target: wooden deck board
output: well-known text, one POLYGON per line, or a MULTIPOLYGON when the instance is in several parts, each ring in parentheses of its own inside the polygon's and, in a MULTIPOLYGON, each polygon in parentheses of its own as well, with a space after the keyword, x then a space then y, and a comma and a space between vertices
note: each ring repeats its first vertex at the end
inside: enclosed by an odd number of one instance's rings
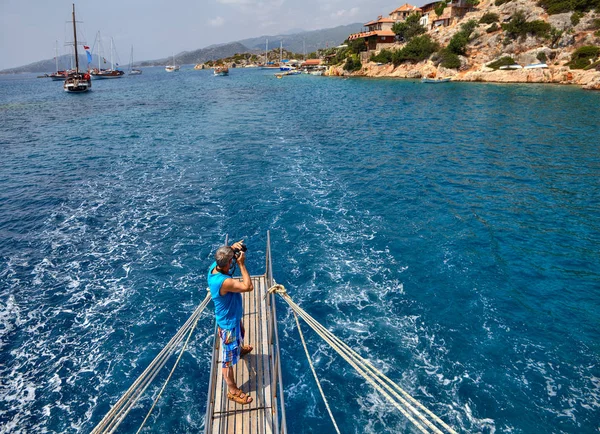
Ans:
POLYGON ((253 346, 254 350, 239 361, 234 370, 237 384, 245 393, 249 393, 253 400, 249 405, 241 405, 227 399, 227 388, 222 376, 220 348, 218 336, 216 336, 214 349, 217 353, 213 383, 214 393, 214 413, 211 420, 205 422, 209 425, 207 431, 215 434, 238 433, 274 433, 274 416, 276 411, 273 407, 273 400, 271 388, 271 374, 270 364, 273 348, 268 339, 267 323, 269 314, 267 304, 264 298, 267 287, 265 276, 252 276, 254 291, 243 294, 243 300, 245 335, 244 344, 253 346))

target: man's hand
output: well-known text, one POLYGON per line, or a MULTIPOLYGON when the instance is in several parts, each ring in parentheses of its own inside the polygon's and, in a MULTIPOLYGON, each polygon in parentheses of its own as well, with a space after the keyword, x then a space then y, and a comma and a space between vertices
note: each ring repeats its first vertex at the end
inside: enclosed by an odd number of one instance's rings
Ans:
POLYGON ((236 242, 230 246, 232 249, 236 250, 241 251, 244 239, 243 241, 243 239, 237 242, 236 242))
POLYGON ((236 254, 236 260, 238 264, 238 265, 243 266, 245 265, 245 252, 242 251, 243 239, 231 245, 231 248, 237 251, 236 254))

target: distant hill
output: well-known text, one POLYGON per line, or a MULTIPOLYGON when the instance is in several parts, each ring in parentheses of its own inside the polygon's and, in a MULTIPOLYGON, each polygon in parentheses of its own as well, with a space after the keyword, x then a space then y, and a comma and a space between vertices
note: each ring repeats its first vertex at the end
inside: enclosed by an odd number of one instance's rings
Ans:
POLYGON ((290 34, 284 34, 272 36, 262 36, 255 38, 251 38, 239 41, 242 44, 253 50, 265 51, 265 40, 269 39, 269 49, 278 48, 281 41, 285 49, 298 53, 302 53, 305 45, 306 53, 314 52, 318 49, 336 46, 340 44, 347 38, 349 34, 359 32, 364 26, 360 23, 355 23, 347 25, 332 28, 290 34))
MULTIPOLYGON (((175 57, 175 62, 180 65, 201 63, 211 60, 215 60, 232 56, 238 53, 248 52, 261 53, 265 51, 265 40, 269 39, 269 49, 278 48, 281 42, 285 49, 301 54, 305 49, 307 54, 321 48, 337 46, 345 40, 349 34, 357 32, 363 28, 361 22, 333 28, 287 34, 263 36, 228 43, 212 45, 201 49, 179 53, 175 57)), ((42 73, 50 73, 56 69, 54 59, 47 59, 19 67, 2 70, 0 74, 8 74, 29 72, 42 73)), ((170 64, 172 60, 168 58, 135 62, 137 66, 149 66, 170 64)), ((63 69, 71 64, 69 55, 59 56, 59 68, 63 69)), ((86 55, 80 56, 80 65, 87 65, 86 55)), ((92 64, 97 64, 95 56, 92 64)), ((121 65, 123 69, 128 65, 121 65)))
MULTIPOLYGON (((186 64, 190 64, 203 63, 209 60, 214 60, 232 56, 238 53, 250 51, 246 46, 238 42, 234 42, 232 43, 208 47, 192 51, 183 52, 175 55, 175 63, 179 65, 186 64)), ((172 57, 154 60, 150 61, 136 62, 136 65, 141 66, 166 65, 172 63, 172 57)))
MULTIPOLYGON (((5 74, 13 74, 30 72, 39 73, 48 73, 55 72, 56 68, 56 63, 54 59, 47 59, 19 67, 2 70, 0 73, 5 74)), ((59 69, 63 70, 71 67, 72 56, 67 55, 63 55, 58 58, 59 69)), ((85 55, 79 57, 80 65, 87 65, 87 60, 85 55)))

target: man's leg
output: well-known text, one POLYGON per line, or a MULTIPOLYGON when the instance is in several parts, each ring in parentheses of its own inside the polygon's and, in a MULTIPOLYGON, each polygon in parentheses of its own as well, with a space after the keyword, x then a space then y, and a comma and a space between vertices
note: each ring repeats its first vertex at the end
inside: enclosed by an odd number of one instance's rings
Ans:
POLYGON ((235 380, 234 376, 233 367, 229 366, 231 367, 223 368, 222 369, 222 373, 225 380, 227 384, 229 390, 233 395, 238 389, 235 380))
POLYGON ((240 327, 242 342, 242 344, 240 353, 240 357, 242 357, 249 353, 253 350, 253 347, 249 345, 243 345, 243 341, 245 336, 245 330, 242 319, 241 321, 240 319, 240 327))

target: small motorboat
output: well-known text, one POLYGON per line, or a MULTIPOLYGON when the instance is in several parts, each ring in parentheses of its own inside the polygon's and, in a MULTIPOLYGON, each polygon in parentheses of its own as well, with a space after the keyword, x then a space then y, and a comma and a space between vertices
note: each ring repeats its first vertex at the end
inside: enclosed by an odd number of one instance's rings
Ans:
POLYGON ((214 75, 217 76, 226 76, 229 74, 229 70, 228 67, 224 67, 216 67, 213 72, 214 75))
POLYGON ((500 67, 499 69, 502 70, 516 70, 523 69, 523 67, 521 65, 517 64, 513 64, 509 65, 505 65, 500 67))
POLYGON ((451 81, 451 79, 450 77, 442 78, 430 78, 424 77, 426 78, 422 78, 421 81, 423 83, 443 83, 451 81))
POLYGON ((548 65, 545 63, 538 63, 534 64, 530 64, 523 67, 523 69, 544 69, 548 68, 548 65))

